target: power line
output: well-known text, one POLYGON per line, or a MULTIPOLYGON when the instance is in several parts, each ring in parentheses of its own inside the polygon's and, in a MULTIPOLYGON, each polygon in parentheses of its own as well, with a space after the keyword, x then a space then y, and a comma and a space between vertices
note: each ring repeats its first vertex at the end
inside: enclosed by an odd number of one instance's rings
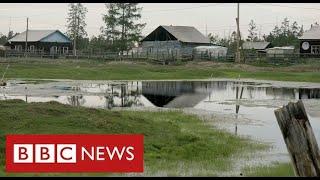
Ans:
POLYGON ((150 12, 153 13, 161 12, 174 11, 186 10, 193 9, 201 8, 210 7, 216 6, 224 4, 225 3, 216 3, 212 5, 206 5, 194 7, 185 8, 169 9, 155 10, 151 10, 143 11, 145 14, 145 12, 150 13, 150 12))
POLYGON ((320 10, 319 8, 305 7, 300 7, 292 6, 280 5, 272 4, 268 4, 262 3, 264 4, 260 3, 256 3, 254 4, 261 5, 274 6, 279 7, 292 8, 299 9, 303 9, 316 10, 320 10))

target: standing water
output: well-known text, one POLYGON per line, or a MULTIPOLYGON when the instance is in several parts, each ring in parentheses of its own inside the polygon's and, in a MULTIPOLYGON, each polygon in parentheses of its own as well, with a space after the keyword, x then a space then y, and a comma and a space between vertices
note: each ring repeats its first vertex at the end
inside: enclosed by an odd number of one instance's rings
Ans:
POLYGON ((320 134, 320 84, 258 81, 243 81, 221 80, 216 80, 212 81, 107 81, 61 81, 38 84, 32 84, 21 81, 9 81, 7 86, 0 89, 0 100, 11 99, 21 99, 28 102, 39 102, 56 101, 74 106, 80 106, 111 109, 114 108, 149 108, 182 109, 186 112, 196 114, 213 120, 213 125, 223 128, 238 135, 245 135, 257 140, 270 143, 274 146, 273 151, 276 155, 277 160, 289 160, 286 147, 274 114, 274 110, 287 104, 291 101, 295 102, 301 98, 304 102, 311 125, 319 144, 320 134))

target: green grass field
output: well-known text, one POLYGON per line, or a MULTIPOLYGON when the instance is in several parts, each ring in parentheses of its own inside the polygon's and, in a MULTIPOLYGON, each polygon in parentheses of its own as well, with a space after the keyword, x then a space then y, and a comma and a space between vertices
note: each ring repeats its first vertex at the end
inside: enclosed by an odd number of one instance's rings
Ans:
POLYGON ((10 62, 10 66, 5 78, 26 78, 49 79, 101 80, 143 80, 188 79, 222 78, 238 78, 240 74, 240 78, 247 78, 271 80, 289 81, 320 82, 320 63, 306 65, 282 66, 265 66, 265 67, 249 65, 242 65, 231 63, 197 62, 183 63, 179 65, 156 65, 145 62, 130 62, 126 61, 120 62, 108 62, 93 60, 76 60, 50 59, 45 61, 29 59, 18 60, 12 59, 8 59, 6 63, 0 63, 0 72, 3 72, 8 62, 10 62))
MULTIPOLYGON (((133 133, 144 134, 145 141, 144 146, 145 175, 151 175, 178 176, 182 175, 199 176, 212 176, 219 175, 220 171, 232 170, 232 162, 231 157, 235 155, 239 157, 246 152, 252 152, 265 149, 267 145, 245 139, 211 127, 200 120, 196 116, 186 115, 179 111, 158 112, 116 111, 78 107, 60 104, 56 102, 40 103, 26 103, 21 100, 8 100, 0 102, 0 168, 1 166, 0 175, 18 175, 4 173, 5 155, 5 134, 62 134, 73 133, 104 134, 115 133, 119 134, 128 133, 133 133)), ((64 174, 49 174, 52 175, 66 175, 64 174)), ((29 175, 40 175, 38 174, 26 174, 29 175)))
POLYGON ((275 163, 270 165, 266 165, 255 167, 248 167, 244 169, 244 176, 264 177, 290 177, 295 176, 294 171, 291 164, 289 163, 275 163))

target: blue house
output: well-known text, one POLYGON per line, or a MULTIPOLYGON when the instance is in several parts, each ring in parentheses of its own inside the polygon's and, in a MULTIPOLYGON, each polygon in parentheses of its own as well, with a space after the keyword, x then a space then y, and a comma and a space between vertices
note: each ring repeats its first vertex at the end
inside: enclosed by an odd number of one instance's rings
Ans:
POLYGON ((27 41, 27 51, 32 53, 33 52, 41 52, 53 54, 64 54, 71 53, 72 51, 72 42, 68 37, 58 30, 28 30, 28 31, 27 35, 25 31, 19 34, 8 40, 8 42, 4 45, 10 47, 10 49, 18 51, 22 51, 24 52, 26 48, 26 39, 27 41))

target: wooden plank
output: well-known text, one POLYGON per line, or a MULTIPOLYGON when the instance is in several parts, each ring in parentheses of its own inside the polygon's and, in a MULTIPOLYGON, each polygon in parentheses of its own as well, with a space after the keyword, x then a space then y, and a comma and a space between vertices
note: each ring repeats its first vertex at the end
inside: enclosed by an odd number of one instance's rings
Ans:
POLYGON ((296 176, 320 176, 320 152, 312 128, 310 124, 302 101, 300 100, 296 103, 290 103, 282 108, 275 110, 275 114, 283 136, 285 142, 293 165, 296 176))

